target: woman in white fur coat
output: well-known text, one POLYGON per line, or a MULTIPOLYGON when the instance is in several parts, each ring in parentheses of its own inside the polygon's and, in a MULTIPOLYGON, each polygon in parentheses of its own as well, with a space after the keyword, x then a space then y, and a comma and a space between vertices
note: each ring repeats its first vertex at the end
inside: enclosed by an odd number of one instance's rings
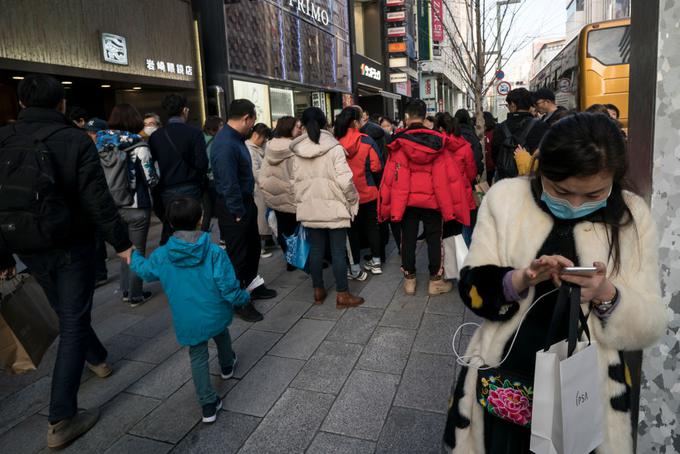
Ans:
MULTIPOLYGON (((540 148, 539 167, 534 177, 505 180, 494 186, 486 196, 480 210, 471 248, 461 275, 459 290, 464 303, 485 321, 470 340, 467 355, 478 359, 479 364, 497 365, 505 355, 522 316, 536 299, 554 289, 564 281, 582 286, 581 307, 587 316, 591 335, 598 348, 604 403, 604 443, 595 451, 599 454, 627 454, 633 452, 630 405, 630 373, 623 359, 623 351, 643 349, 655 343, 662 334, 667 322, 666 307, 661 303, 657 256, 657 234, 649 209, 640 197, 624 189, 627 164, 624 142, 617 125, 604 115, 580 113, 563 119, 547 131, 540 148), (589 278, 561 274, 563 266, 595 266, 599 271, 589 278)), ((496 454, 529 453, 531 407, 521 408, 493 399, 484 399, 482 380, 487 373, 472 367, 463 367, 455 388, 446 428, 445 440, 455 453, 496 454)), ((508 358, 499 368, 501 374, 519 377, 532 387, 536 352, 544 347, 558 292, 545 296, 528 314, 508 358)), ((567 337, 568 315, 563 315, 557 335, 550 345, 567 337)))

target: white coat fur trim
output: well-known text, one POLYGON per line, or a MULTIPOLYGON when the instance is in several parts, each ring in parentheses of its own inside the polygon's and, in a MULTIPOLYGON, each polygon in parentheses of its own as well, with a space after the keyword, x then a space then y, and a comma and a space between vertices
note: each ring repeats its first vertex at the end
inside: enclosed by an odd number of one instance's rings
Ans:
MULTIPOLYGON (((589 317, 589 326, 599 352, 605 411, 605 441, 597 450, 597 454, 627 454, 633 452, 631 432, 630 412, 615 411, 610 404, 610 399, 622 395, 626 387, 608 377, 608 367, 620 363, 618 349, 632 350, 645 348, 654 343, 664 332, 667 322, 666 310, 661 301, 657 257, 658 244, 655 227, 649 210, 642 198, 627 192, 624 196, 636 223, 621 230, 619 242, 622 246, 621 271, 613 277, 606 229, 604 225, 583 222, 576 225, 574 232, 576 246, 581 265, 589 266, 596 261, 607 263, 611 280, 620 292, 620 303, 604 327, 596 316, 589 317)), ((525 178, 504 180, 494 185, 485 198, 480 209, 471 247, 465 265, 473 267, 485 265, 518 268, 526 267, 535 257, 553 227, 553 219, 537 205, 531 193, 530 181, 525 178)), ((481 355, 487 364, 498 364, 505 346, 518 327, 520 319, 534 299, 534 289, 531 289, 527 298, 521 301, 518 312, 507 322, 484 322, 471 339, 466 355, 481 355)), ((463 396, 459 401, 459 412, 472 422, 466 429, 455 429, 456 446, 452 453, 461 454, 484 454, 483 410, 476 400, 477 370, 470 368, 466 377, 463 396)))

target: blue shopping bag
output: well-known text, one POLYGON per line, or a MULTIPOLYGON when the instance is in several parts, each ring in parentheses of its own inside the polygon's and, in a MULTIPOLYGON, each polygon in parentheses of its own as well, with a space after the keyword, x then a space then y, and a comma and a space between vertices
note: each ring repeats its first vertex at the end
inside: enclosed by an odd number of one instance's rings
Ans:
POLYGON ((287 246, 286 257, 286 262, 300 269, 304 270, 306 266, 311 248, 307 235, 306 229, 299 223, 293 235, 284 237, 287 246))

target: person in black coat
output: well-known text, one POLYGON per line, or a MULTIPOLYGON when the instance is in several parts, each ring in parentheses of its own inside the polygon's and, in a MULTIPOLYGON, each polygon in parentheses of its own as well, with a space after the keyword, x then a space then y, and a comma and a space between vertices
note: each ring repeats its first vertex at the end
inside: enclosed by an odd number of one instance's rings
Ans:
MULTIPOLYGON (((160 173, 160 181, 157 191, 161 194, 162 205, 167 206, 172 199, 178 196, 187 196, 201 201, 208 168, 208 160, 205 141, 202 131, 196 128, 186 124, 189 111, 186 98, 177 94, 170 94, 163 100, 163 108, 170 117, 166 125, 150 135, 149 142, 152 156, 158 164, 160 173)), ((165 244, 172 233, 172 228, 163 218, 163 226, 161 244, 165 244)))
POLYGON ((533 92, 533 99, 536 109, 539 113, 543 114, 542 121, 551 126, 561 119, 569 115, 569 111, 562 106, 556 105, 556 101, 555 94, 549 89, 543 88, 533 92))
MULTIPOLYGON (((84 364, 102 378, 111 374, 111 369, 106 363, 107 353, 91 326, 91 311, 95 281, 95 229, 99 229, 105 240, 114 247, 120 257, 129 263, 132 245, 128 237, 128 228, 122 220, 110 194, 94 143, 83 130, 77 128, 64 116, 65 108, 64 89, 59 81, 47 75, 29 75, 18 86, 18 96, 22 109, 16 123, 0 129, 0 157, 4 147, 18 136, 40 134, 48 151, 59 186, 57 194, 63 197, 70 220, 70 233, 53 248, 38 251, 0 250, 0 278, 13 275, 15 262, 12 253, 16 253, 42 288, 59 318, 60 340, 53 372, 48 421, 48 447, 53 448, 61 447, 88 431, 96 422, 100 412, 78 410, 77 396, 84 364)), ((41 219, 39 226, 50 221, 41 219)), ((13 248, 10 242, 6 247, 13 248)))
POLYGON ((471 145, 477 168, 477 175, 481 176, 484 170, 484 155, 481 142, 475 132, 472 119, 468 111, 464 109, 459 109, 454 116, 458 121, 460 129, 461 136, 471 145))

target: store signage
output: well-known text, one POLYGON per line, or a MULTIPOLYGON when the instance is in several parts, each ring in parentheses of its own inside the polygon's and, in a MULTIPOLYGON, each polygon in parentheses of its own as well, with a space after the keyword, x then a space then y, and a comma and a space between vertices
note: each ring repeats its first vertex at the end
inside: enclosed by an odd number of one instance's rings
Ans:
POLYGON ((103 56, 104 61, 114 64, 123 65, 128 65, 128 54, 125 37, 108 33, 102 33, 101 36, 103 56))
POLYGON ((409 82, 401 82, 403 83, 398 83, 394 84, 394 89, 395 93, 405 96, 411 96, 411 83, 409 82))
POLYGON ((395 43, 389 43, 388 46, 388 52, 393 53, 398 53, 407 52, 407 44, 404 42, 397 42, 395 43))
POLYGON ((390 82, 393 83, 403 83, 408 82, 408 75, 405 73, 394 73, 390 74, 390 82))
POLYGON ((423 79, 423 84, 421 90, 421 99, 435 99, 436 97, 437 86, 437 82, 436 78, 432 77, 427 77, 423 79))
POLYGON ((392 68, 400 68, 407 67, 408 65, 408 59, 404 57, 400 57, 402 58, 390 58, 389 61, 389 67, 392 68))
POLYGON ((387 33, 388 37, 396 37, 405 36, 406 34, 406 27, 402 26, 398 27, 391 27, 387 29, 387 33))
POLYGON ((295 9, 298 13, 302 13, 316 22, 328 26, 330 22, 330 17, 328 11, 324 8, 315 4, 310 0, 288 0, 288 6, 295 9))
POLYGON ((402 6, 405 4, 405 0, 386 0, 386 6, 402 6))
POLYGON ((360 66, 361 75, 377 81, 381 81, 381 71, 364 63, 363 62, 360 66))
POLYGON ((386 15, 386 21, 389 22, 402 22, 406 20, 406 15, 405 11, 398 11, 396 12, 388 12, 386 15))
POLYGON ((443 7, 442 0, 431 0, 431 10, 432 40, 436 42, 442 42, 444 39, 444 33, 442 20, 443 14, 443 7))
POLYGON ((193 76, 193 66, 180 64, 151 59, 146 59, 146 68, 148 71, 161 72, 182 75, 193 76))

